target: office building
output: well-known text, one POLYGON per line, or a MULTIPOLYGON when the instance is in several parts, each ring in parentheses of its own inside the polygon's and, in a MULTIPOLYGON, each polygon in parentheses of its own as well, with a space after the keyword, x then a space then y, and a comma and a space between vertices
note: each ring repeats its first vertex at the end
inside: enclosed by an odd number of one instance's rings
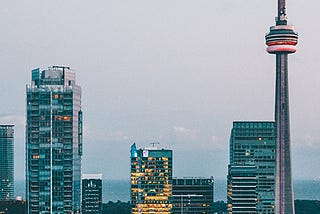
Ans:
POLYGON ((247 164, 243 165, 229 165, 227 181, 228 185, 227 189, 228 193, 227 198, 228 208, 229 214, 257 214, 257 198, 257 185, 256 166, 253 164, 247 164))
MULTIPOLYGON (((230 199, 230 183, 235 183, 232 180, 234 176, 238 176, 239 172, 244 178, 246 169, 250 170, 250 180, 254 173, 256 177, 256 209, 258 213, 270 214, 274 214, 275 184, 275 170, 276 162, 275 164, 276 146, 276 130, 274 122, 260 121, 235 121, 231 132, 230 141, 230 161, 228 177, 228 194, 230 199), (254 168, 255 173, 252 172, 254 168)), ((230 203, 235 200, 227 201, 231 207, 230 203)), ((251 194, 250 199, 251 201, 251 194)))
POLYGON ((167 214, 171 213, 172 205, 172 150, 168 150, 152 148, 148 149, 137 149, 135 143, 131 147, 131 194, 132 214, 137 214, 158 213, 167 214))
POLYGON ((290 130, 289 101, 288 68, 288 55, 296 52, 296 46, 298 42, 298 35, 294 30, 293 26, 287 24, 286 4, 286 0, 278 0, 278 7, 276 21, 276 25, 271 27, 270 28, 270 32, 265 36, 268 53, 276 55, 276 84, 275 91, 275 119, 277 131, 276 166, 276 174, 275 209, 277 214, 294 214, 295 210, 294 205, 293 186, 292 182, 291 161, 290 136, 290 130))
POLYGON ((13 200, 14 198, 14 126, 12 125, 0 125, 0 201, 4 201, 13 200))
POLYGON ((213 177, 209 178, 199 178, 194 177, 194 178, 173 178, 172 195, 172 202, 173 206, 172 213, 175 214, 200 214, 198 213, 207 214, 213 214, 214 190, 214 181, 213 177))
POLYGON ((81 89, 76 83, 75 72, 68 67, 54 66, 44 70, 36 69, 32 70, 32 77, 31 84, 27 85, 26 92, 27 97, 26 126, 26 197, 28 214, 44 214, 48 213, 53 214, 80 213, 81 203, 81 167, 82 145, 82 123, 81 100, 81 89))
POLYGON ((102 214, 102 174, 83 174, 82 177, 82 214, 102 214))

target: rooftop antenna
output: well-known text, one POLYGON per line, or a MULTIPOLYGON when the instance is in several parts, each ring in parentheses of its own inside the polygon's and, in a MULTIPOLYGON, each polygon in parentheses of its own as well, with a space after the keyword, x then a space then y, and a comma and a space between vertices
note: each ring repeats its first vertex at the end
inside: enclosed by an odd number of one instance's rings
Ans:
POLYGON ((151 143, 152 147, 155 147, 155 145, 159 145, 161 143, 157 142, 151 142, 150 145, 151 143))
POLYGON ((277 21, 277 25, 287 25, 286 8, 286 0, 278 0, 278 12, 277 21))

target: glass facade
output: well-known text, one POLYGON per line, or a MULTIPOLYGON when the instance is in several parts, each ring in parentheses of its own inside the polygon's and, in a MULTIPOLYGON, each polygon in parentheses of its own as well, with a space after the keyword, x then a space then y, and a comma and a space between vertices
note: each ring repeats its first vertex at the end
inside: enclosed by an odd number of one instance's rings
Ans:
POLYGON ((54 214, 73 213, 80 213, 81 181, 82 132, 81 91, 80 87, 75 83, 75 72, 68 67, 53 66, 45 70, 36 69, 32 70, 32 80, 30 85, 27 85, 26 92, 27 97, 26 104, 27 111, 26 122, 26 186, 27 208, 29 214, 41 214, 50 213, 54 214))
POLYGON ((172 192, 173 196, 173 208, 172 213, 175 214, 185 213, 188 214, 200 214, 198 213, 207 214, 213 214, 214 190, 214 181, 213 177, 209 178, 177 178, 173 179, 173 188, 172 192))
POLYGON ((14 126, 12 125, 0 125, 0 201, 4 201, 13 200, 14 198, 14 126))
POLYGON ((102 214, 102 174, 84 174, 82 177, 82 214, 102 214))
POLYGON ((132 214, 137 214, 158 213, 167 214, 171 213, 172 207, 172 150, 142 149, 137 150, 135 143, 131 147, 131 192, 132 214))
POLYGON ((248 164, 244 165, 235 165, 233 166, 229 165, 227 181, 228 185, 227 189, 228 193, 227 198, 228 208, 229 214, 257 214, 257 198, 257 184, 256 167, 252 164, 248 164))
POLYGON ((270 214, 274 214, 275 184, 275 169, 276 163, 275 159, 276 149, 276 131, 274 122, 258 121, 260 122, 250 121, 238 121, 233 123, 233 127, 230 139, 230 161, 228 181, 232 182, 232 176, 231 171, 232 167, 241 166, 249 166, 254 165, 256 173, 257 183, 256 187, 257 195, 256 202, 257 200, 257 213, 270 214))

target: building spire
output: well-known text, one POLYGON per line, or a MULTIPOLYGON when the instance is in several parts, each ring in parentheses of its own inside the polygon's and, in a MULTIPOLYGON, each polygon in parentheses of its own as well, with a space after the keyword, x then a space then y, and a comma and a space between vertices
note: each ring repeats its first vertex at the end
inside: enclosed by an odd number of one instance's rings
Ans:
POLYGON ((278 0, 278 14, 276 24, 279 25, 287 25, 286 8, 286 0, 278 0))

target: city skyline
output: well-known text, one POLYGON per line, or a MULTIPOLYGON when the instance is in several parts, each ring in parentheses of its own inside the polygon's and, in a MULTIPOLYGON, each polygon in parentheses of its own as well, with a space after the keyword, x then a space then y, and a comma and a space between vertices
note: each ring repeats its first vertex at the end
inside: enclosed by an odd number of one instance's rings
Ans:
MULTIPOLYGON (((275 9, 276 2, 237 1, 217 2, 202 1, 195 3, 179 3, 138 1, 134 3, 98 2, 91 5, 81 2, 72 1, 68 3, 59 2, 44 4, 39 1, 32 3, 14 1, 6 3, 1 16, 5 34, 3 44, 1 69, 6 79, 2 86, 1 95, 7 101, 5 106, 0 107, 0 122, 16 124, 16 179, 24 179, 24 88, 30 79, 29 70, 38 66, 44 68, 53 64, 70 66, 76 70, 79 83, 83 89, 85 119, 84 136, 84 171, 101 171, 107 179, 128 179, 127 167, 129 162, 127 149, 134 141, 143 147, 148 147, 149 142, 159 141, 162 147, 175 150, 175 176, 208 176, 213 175, 217 178, 225 178, 228 158, 228 139, 232 120, 273 120, 274 62, 273 56, 267 56, 263 42, 263 36, 269 26, 274 23, 275 9), (193 159, 199 165, 208 164, 212 170, 195 169, 185 156, 202 157, 193 159), (106 164, 99 167, 101 157, 106 164), (192 155, 196 146, 200 148, 197 153, 192 155), (112 167, 118 162, 121 167, 112 167), (225 17, 225 21, 221 24, 221 17, 225 17)), ((315 1, 308 4, 297 2, 289 2, 288 7, 290 14, 289 21, 295 25, 303 42, 299 47, 299 53, 291 57, 290 73, 291 83, 291 123, 293 155, 293 177, 313 179, 320 176, 318 172, 310 170, 319 164, 319 128, 316 123, 320 118, 319 97, 311 98, 310 94, 315 94, 320 89, 317 84, 319 61, 316 52, 314 31, 320 30, 316 25, 317 15, 312 5, 320 5, 315 1), (311 166, 307 169, 303 166, 310 162, 311 166), (309 18, 311 13, 316 18, 309 18)))

